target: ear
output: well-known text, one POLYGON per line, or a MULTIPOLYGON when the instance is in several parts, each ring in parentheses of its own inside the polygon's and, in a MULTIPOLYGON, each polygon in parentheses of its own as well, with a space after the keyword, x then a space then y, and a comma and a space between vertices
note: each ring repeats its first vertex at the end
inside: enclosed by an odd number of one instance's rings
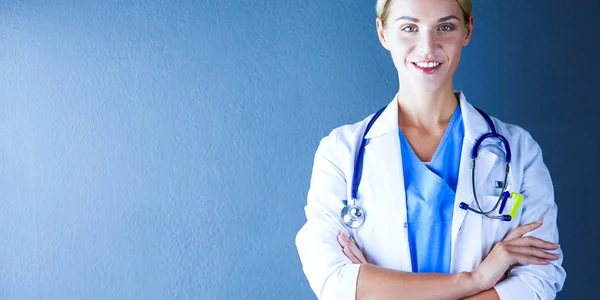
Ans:
POLYGON ((379 40, 382 45, 385 49, 389 50, 388 44, 386 38, 386 34, 383 22, 380 18, 377 18, 376 21, 376 26, 379 40))
POLYGON ((471 39, 473 31, 474 21, 474 17, 471 15, 469 18, 469 23, 466 32, 465 39, 463 43, 463 46, 467 46, 469 43, 471 39))

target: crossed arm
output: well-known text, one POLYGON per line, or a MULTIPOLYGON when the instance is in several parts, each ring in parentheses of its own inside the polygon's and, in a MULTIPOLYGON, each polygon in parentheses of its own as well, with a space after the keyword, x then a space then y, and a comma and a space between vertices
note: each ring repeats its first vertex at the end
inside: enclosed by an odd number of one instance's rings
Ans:
POLYGON ((312 289, 319 299, 403 299, 463 299, 469 297, 473 299, 492 299, 518 297, 541 299, 551 299, 561 288, 566 274, 560 266, 561 260, 543 250, 556 250, 559 246, 531 237, 522 235, 542 226, 531 222, 542 219, 546 225, 537 230, 535 235, 548 241, 558 241, 558 231, 556 225, 556 207, 549 173, 542 161, 540 148, 529 136, 526 141, 534 145, 524 147, 528 153, 523 166, 525 179, 521 188, 522 194, 536 204, 528 207, 520 224, 530 223, 517 228, 493 248, 482 263, 472 272, 446 275, 438 274, 416 274, 391 270, 364 263, 351 261, 347 249, 342 252, 335 238, 343 227, 336 218, 339 213, 339 199, 345 199, 347 192, 344 172, 340 167, 347 158, 347 150, 342 150, 334 133, 323 140, 316 154, 306 210, 307 221, 295 238, 304 272, 312 289), (503 280, 504 273, 511 267, 511 276, 503 280), (547 266, 551 260, 553 266, 547 266))
POLYGON ((535 222, 518 227, 508 234, 503 241, 495 245, 484 261, 473 272, 464 272, 456 274, 418 274, 388 270, 369 264, 353 239, 347 237, 343 231, 338 237, 338 242, 344 254, 355 264, 360 264, 356 294, 356 299, 397 299, 396 295, 401 294, 408 299, 500 299, 498 294, 493 287, 504 279, 509 268, 516 264, 529 264, 546 265, 560 256, 543 250, 557 250, 560 245, 547 242, 537 238, 522 236, 525 234, 540 227, 543 222, 535 222))

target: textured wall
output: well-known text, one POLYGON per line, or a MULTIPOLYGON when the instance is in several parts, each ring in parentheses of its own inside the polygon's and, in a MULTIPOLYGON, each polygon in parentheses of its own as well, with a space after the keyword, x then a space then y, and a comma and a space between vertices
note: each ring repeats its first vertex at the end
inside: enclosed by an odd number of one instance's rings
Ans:
MULTIPOLYGON (((359 120, 388 102, 397 89, 396 74, 388 54, 379 46, 374 29, 374 0, 284 1, 118 1, 87 2, 2 1, 0 9, 0 299, 314 299, 300 267, 294 243, 295 234, 304 221, 303 209, 313 158, 319 139, 336 126, 359 120)), ((464 90, 470 101, 504 120, 522 125, 540 142, 555 182, 567 279, 561 299, 578 299, 593 291, 599 265, 594 256, 599 246, 597 189, 600 146, 596 60, 597 26, 593 24, 600 7, 597 1, 578 1, 577 5, 557 0, 475 1, 476 35, 465 52, 455 86, 464 90)))

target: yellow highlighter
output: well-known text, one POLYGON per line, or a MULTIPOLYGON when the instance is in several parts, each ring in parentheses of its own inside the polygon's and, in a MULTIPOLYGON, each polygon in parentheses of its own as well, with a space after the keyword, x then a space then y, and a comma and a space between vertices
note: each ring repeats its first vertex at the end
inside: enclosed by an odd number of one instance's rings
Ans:
POLYGON ((513 191, 509 197, 515 200, 515 202, 509 215, 511 216, 511 219, 514 219, 517 213, 518 212, 524 198, 524 197, 522 194, 514 192, 513 191))

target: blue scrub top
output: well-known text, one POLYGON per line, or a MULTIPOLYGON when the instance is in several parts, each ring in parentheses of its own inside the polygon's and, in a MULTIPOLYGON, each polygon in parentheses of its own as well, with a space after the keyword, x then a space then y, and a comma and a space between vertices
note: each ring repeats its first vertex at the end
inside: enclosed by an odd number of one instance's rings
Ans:
POLYGON ((450 238, 454 203, 460 165, 460 160, 464 135, 464 126, 459 105, 451 119, 444 135, 429 165, 419 160, 403 133, 399 130, 406 195, 408 235, 412 266, 412 271, 418 273, 432 272, 439 273, 449 273, 451 253, 451 242, 450 238))

